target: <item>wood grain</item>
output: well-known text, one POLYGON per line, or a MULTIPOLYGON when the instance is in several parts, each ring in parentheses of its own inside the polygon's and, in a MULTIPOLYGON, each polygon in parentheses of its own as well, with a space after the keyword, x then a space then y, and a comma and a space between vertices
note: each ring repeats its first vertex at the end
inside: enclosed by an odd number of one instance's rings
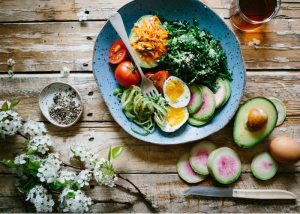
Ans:
MULTIPOLYGON (((114 122, 89 122, 87 123, 80 123, 75 126, 68 129, 62 129, 49 125, 47 127, 52 138, 53 142, 53 150, 61 154, 61 158, 65 162, 69 163, 69 156, 71 147, 80 145, 87 149, 95 152, 101 156, 106 157, 110 146, 114 147, 122 144, 125 148, 123 155, 115 161, 115 165, 119 172, 134 173, 175 173, 177 160, 185 152, 189 151, 193 144, 188 144, 169 146, 161 146, 142 142, 132 137, 114 122)), ((230 124, 220 131, 207 138, 220 147, 225 146, 234 149, 239 155, 243 165, 243 172, 249 172, 251 161, 255 154, 268 150, 269 142, 276 136, 281 135, 285 135, 289 136, 297 141, 300 139, 300 131, 299 122, 290 120, 285 122, 282 126, 275 129, 268 139, 251 149, 243 149, 234 144, 232 137, 232 124, 230 124)), ((2 145, 0 153, 0 158, 11 159, 24 147, 24 139, 20 137, 16 138, 6 138, 5 143, 1 144, 2 145)), ((289 166, 285 165, 279 169, 282 172, 300 172, 300 161, 298 164, 289 166)), ((0 173, 8 172, 4 169, 0 168, 0 173)))
MULTIPOLYGON (((38 103, 39 94, 42 89, 49 84, 56 81, 62 81, 71 84, 80 92, 83 99, 84 111, 81 121, 113 121, 102 98, 95 80, 92 74, 73 74, 68 78, 61 78, 56 74, 40 75, 42 74, 29 75, 16 74, 14 78, 10 79, 4 75, 0 76, 0 93, 1 97, 10 100, 16 98, 22 99, 20 105, 19 103, 18 111, 24 119, 30 118, 41 121, 45 121, 39 110, 38 103)), ((300 90, 299 84, 300 78, 300 72, 271 72, 247 72, 247 79, 244 100, 256 96, 274 96, 283 100, 287 107, 287 115, 288 119, 295 119, 300 120, 299 110, 300 96, 299 98, 300 90)))
MULTIPOLYGON (((0 24, 0 72, 8 72, 7 59, 12 58, 16 61, 14 68, 16 72, 36 71, 41 72, 54 71, 58 72, 65 66, 69 67, 72 71, 92 71, 93 46, 98 34, 105 22, 100 21, 94 22, 87 22, 83 25, 77 22, 61 22, 0 24)), ((279 20, 274 20, 269 24, 262 27, 255 32, 246 34, 235 29, 235 32, 240 42, 246 66, 249 69, 300 69, 300 64, 299 45, 300 39, 298 30, 300 27, 300 19, 292 21, 290 20, 281 19, 279 20), (261 45, 255 46, 249 46, 249 42, 254 39, 259 40, 261 45)), ((227 19, 227 24, 232 27, 227 19)))
MULTIPOLYGON (((234 213, 272 213, 280 211, 286 213, 292 212, 296 213, 300 212, 299 200, 295 201, 288 201, 280 200, 275 202, 268 200, 253 200, 226 198, 187 197, 182 196, 182 192, 190 186, 179 179, 178 175, 174 174, 132 174, 128 175, 122 175, 135 183, 147 197, 150 200, 155 204, 161 212, 168 212, 181 213, 185 212, 234 213)), ((101 203, 94 204, 91 208, 92 211, 101 212, 149 212, 144 204, 141 203, 135 196, 116 188, 108 188, 96 186, 94 188, 87 191, 89 196, 100 201, 106 201, 105 206, 101 203), (130 207, 123 205, 127 202, 133 205, 130 207)), ((238 182, 236 183, 235 188, 257 189, 260 188, 269 189, 274 188, 283 189, 294 192, 300 198, 300 191, 298 183, 300 182, 300 174, 288 174, 284 176, 279 176, 271 181, 267 181, 263 182, 255 180, 249 173, 242 175, 238 182)), ((31 208, 27 206, 21 206, 20 195, 16 190, 14 184, 14 179, 9 176, 0 177, 1 184, 1 194, 5 195, 5 201, 0 196, 0 209, 7 211, 18 210, 27 211, 31 208)), ((133 190, 132 187, 123 181, 119 180, 118 183, 133 190)), ((202 185, 216 185, 209 180, 200 184, 202 185)))
MULTIPOLYGON (((74 20, 78 20, 76 13, 82 10, 86 9, 90 11, 89 20, 107 19, 118 9, 129 2, 131 0, 114 0, 116 1, 106 0, 97 1, 89 0, 54 0, 50 1, 40 0, 12 1, 0 1, 0 22, 37 21, 51 21, 74 20)), ((210 7, 223 18, 230 18, 230 9, 233 9, 235 5, 233 0, 203 0, 201 1, 210 7)), ((278 18, 299 18, 299 0, 282 1, 281 9, 277 17, 278 18)))

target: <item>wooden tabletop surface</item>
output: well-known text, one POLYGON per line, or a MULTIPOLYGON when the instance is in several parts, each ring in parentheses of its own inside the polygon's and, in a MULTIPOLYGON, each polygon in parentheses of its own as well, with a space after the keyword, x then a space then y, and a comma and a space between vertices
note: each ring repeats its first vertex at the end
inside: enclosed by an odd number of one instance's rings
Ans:
MULTIPOLYGON (((243 100, 256 96, 275 96, 283 100, 287 108, 287 118, 283 125, 277 128, 267 140, 252 149, 245 150, 234 145, 232 141, 232 124, 208 138, 220 146, 226 145, 238 151, 243 164, 243 174, 234 187, 251 189, 260 188, 275 188, 284 189, 294 192, 299 198, 296 202, 245 200, 241 199, 209 198, 183 197, 182 191, 190 186, 180 180, 176 172, 176 163, 180 155, 191 147, 193 143, 176 146, 159 146, 141 142, 126 134, 113 120, 102 98, 92 73, 92 57, 94 43, 99 32, 110 15, 119 8, 129 2, 128 0, 0 0, 0 97, 7 99, 20 98, 21 102, 17 110, 24 119, 32 119, 46 122, 39 111, 38 96, 42 88, 53 81, 64 81, 74 86, 82 94, 84 105, 84 115, 74 127, 64 130, 56 128, 47 123, 47 127, 55 140, 54 150, 60 153, 66 162, 68 158, 68 150, 73 145, 81 145, 105 155, 110 145, 125 145, 125 152, 115 163, 117 170, 138 186, 147 199, 157 206, 157 210, 161 212, 243 212, 247 213, 262 212, 300 212, 300 164, 293 166, 281 166, 279 172, 274 179, 265 182, 256 180, 250 173, 249 164, 254 154, 267 149, 269 140, 276 135, 285 134, 299 141, 300 135, 300 0, 282 0, 282 7, 276 18, 267 25, 252 33, 244 33, 234 30, 240 42, 247 70, 246 88, 243 100), (88 9, 90 13, 88 21, 81 25, 76 14, 82 9, 88 9), (10 57, 16 61, 14 68, 15 76, 9 79, 7 61, 10 57), (71 68, 71 75, 67 78, 62 78, 59 73, 63 66, 71 68), (259 40, 261 44, 251 45, 252 40, 259 40)), ((135 193, 131 185, 132 192, 95 186, 88 191, 89 195, 98 200, 92 207, 92 212, 146 212, 151 211, 135 193)), ((27 212, 34 211, 31 206, 24 202, 24 197, 16 190, 14 176, 4 168, 0 168, 0 212, 27 212)), ((204 0, 204 2, 221 16, 230 27, 229 16, 233 0, 204 0)), ((9 138, 7 143, 1 144, 0 158, 11 158, 22 146, 21 139, 17 138, 9 138)), ((216 185, 210 177, 202 185, 216 185)))

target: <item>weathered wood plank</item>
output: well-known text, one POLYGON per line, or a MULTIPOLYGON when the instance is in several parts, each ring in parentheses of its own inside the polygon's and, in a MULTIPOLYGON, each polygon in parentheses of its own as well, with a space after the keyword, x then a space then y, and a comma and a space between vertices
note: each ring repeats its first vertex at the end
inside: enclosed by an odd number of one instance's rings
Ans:
MULTIPOLYGON (((80 123, 68 129, 64 129, 56 128, 51 125, 46 125, 54 142, 53 150, 61 154, 61 157, 64 162, 69 162, 69 156, 71 147, 80 145, 87 149, 97 152, 101 156, 106 157, 110 146, 114 147, 122 144, 125 148, 123 155, 115 161, 115 166, 119 171, 127 173, 172 173, 176 172, 176 163, 180 156, 191 148, 192 144, 177 145, 165 147, 142 142, 125 133, 122 128, 115 123, 110 122, 98 123, 80 123)), ((243 172, 250 172, 250 164, 253 156, 259 152, 267 151, 270 140, 279 135, 285 135, 289 136, 297 141, 300 139, 300 132, 299 121, 286 121, 281 127, 275 129, 269 138, 252 149, 243 149, 234 144, 232 138, 232 124, 229 124, 227 127, 211 136, 207 138, 215 143, 219 147, 226 146, 232 148, 238 153, 243 164, 243 172)), ((1 159, 10 159, 24 147, 24 139, 20 137, 15 138, 6 138, 1 145, 0 155, 1 159)), ((300 172, 300 161, 298 164, 289 166, 283 165, 280 169, 281 172, 300 172)), ((8 171, 0 167, 0 173, 8 171)))
MULTIPOLYGON (((88 22, 83 25, 76 22, 60 22, 9 24, 0 24, 0 72, 8 72, 7 59, 12 58, 16 61, 14 70, 18 72, 29 71, 31 72, 36 71, 42 72, 51 71, 60 71, 63 66, 67 66, 73 71, 92 71, 93 49, 94 43, 99 32, 104 24, 103 20, 95 22, 88 22)), ((300 64, 299 45, 300 39, 299 35, 300 19, 292 21, 288 20, 273 20, 270 24, 265 26, 253 33, 243 33, 237 30, 235 32, 241 44, 243 54, 247 68, 252 69, 300 69, 300 64), (257 46, 249 46, 249 42, 254 39, 259 40, 261 44, 257 46)), ((231 25, 227 19, 227 25, 231 25)))
MULTIPOLYGON (((50 21, 73 20, 78 20, 76 13, 83 9, 87 9, 90 11, 89 20, 96 20, 109 18, 111 14, 130 1, 131 0, 118 0, 114 1, 106 0, 99 1, 87 0, 63 0, 65 1, 57 0, 48 1, 40 0, 36 1, 32 0, 22 1, 4 1, 0 1, 0 22, 37 21, 50 21)), ((234 0, 203 0, 201 1, 210 7, 223 18, 230 18, 230 11, 234 6, 234 0)), ((293 1, 282 1, 281 9, 278 15, 278 18, 299 18, 299 12, 300 8, 298 0, 293 1)))
MULTIPOLYGON (((295 213, 300 212, 299 200, 295 201, 286 201, 282 200, 274 201, 266 201, 239 199, 195 197, 184 197, 182 192, 190 186, 179 179, 178 175, 174 174, 128 174, 123 176, 129 179, 137 185, 150 201, 157 205, 160 212, 173 212, 177 213, 190 212, 205 212, 214 213, 218 212, 227 213, 270 213, 279 212, 286 213, 291 212, 295 213)), ((102 204, 95 204, 90 208, 94 212, 149 212, 145 205, 140 202, 135 196, 118 188, 108 188, 96 186, 96 187, 87 191, 88 195, 94 199, 101 201, 113 200, 108 203, 102 204), (124 206, 124 201, 132 205, 132 207, 124 206)), ((260 188, 265 189, 275 188, 288 190, 294 192, 300 198, 300 191, 298 183, 300 182, 300 174, 288 174, 279 176, 273 180, 264 182, 255 180, 250 174, 247 173, 242 175, 238 182, 234 185, 235 188, 256 189, 260 188)), ((21 197, 15 188, 14 184, 15 180, 8 176, 4 176, 0 178, 3 187, 1 193, 4 197, 0 197, 0 204, 5 204, 5 210, 9 211, 15 209, 16 197, 21 197)), ((117 182, 133 191, 135 190, 124 181, 120 180, 117 182)), ((210 178, 201 185, 216 185, 210 178)))
MULTIPOLYGON (((16 74, 14 78, 10 79, 5 75, 0 75, 0 97, 7 99, 20 98, 21 100, 18 109, 23 118, 31 118, 35 120, 45 120, 40 113, 38 105, 38 97, 40 92, 44 87, 52 82, 59 81, 67 82, 75 87, 82 95, 84 106, 84 112, 81 121, 113 121, 102 98, 95 80, 92 74, 73 74, 68 78, 61 78, 56 74, 47 74, 47 76, 39 74, 33 75, 28 75, 16 74)), ((284 101, 287 107, 287 117, 290 119, 300 119, 299 108, 300 99, 298 95, 300 94, 300 88, 299 86, 300 76, 299 72, 247 72, 247 81, 244 100, 254 96, 274 96, 278 97, 284 101)))

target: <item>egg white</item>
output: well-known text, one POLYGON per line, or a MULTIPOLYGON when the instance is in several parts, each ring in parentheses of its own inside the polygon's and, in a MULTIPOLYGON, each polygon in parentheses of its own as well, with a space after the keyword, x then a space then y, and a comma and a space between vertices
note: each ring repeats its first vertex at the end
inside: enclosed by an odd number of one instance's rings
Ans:
POLYGON ((189 102, 191 97, 189 88, 188 87, 182 80, 177 77, 173 76, 171 76, 164 82, 163 89, 164 97, 170 106, 175 107, 173 108, 177 108, 186 107, 187 106, 189 102), (169 98, 166 92, 166 88, 168 84, 171 81, 176 81, 180 82, 183 86, 184 87, 184 91, 180 97, 174 102, 169 98))
MULTIPOLYGON (((165 121, 165 125, 163 126, 158 126, 160 127, 162 131, 167 132, 173 132, 177 130, 182 126, 185 124, 189 117, 189 114, 187 108, 184 107, 183 109, 184 111, 184 117, 182 121, 178 124, 174 126, 170 125, 166 119, 165 121)), ((168 110, 169 112, 169 109, 168 110)))

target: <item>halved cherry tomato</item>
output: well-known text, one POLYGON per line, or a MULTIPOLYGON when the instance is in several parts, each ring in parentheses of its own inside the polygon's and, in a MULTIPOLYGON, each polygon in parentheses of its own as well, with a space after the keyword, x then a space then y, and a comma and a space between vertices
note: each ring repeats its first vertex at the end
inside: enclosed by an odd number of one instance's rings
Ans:
POLYGON ((125 60, 125 59, 127 56, 127 52, 128 52, 122 40, 116 40, 111 46, 109 50, 109 63, 114 64, 118 64, 125 60))
MULTIPOLYGON (((153 82, 155 86, 160 93, 163 93, 163 87, 164 83, 166 80, 170 75, 168 71, 166 71, 162 70, 164 71, 159 71, 153 74, 150 78, 153 82)), ((148 75, 150 75, 149 73, 148 75)))
POLYGON ((124 87, 128 87, 132 85, 139 85, 141 78, 141 77, 138 71, 134 65, 131 61, 124 61, 118 65, 115 71, 115 77, 118 81, 120 85, 124 87))

